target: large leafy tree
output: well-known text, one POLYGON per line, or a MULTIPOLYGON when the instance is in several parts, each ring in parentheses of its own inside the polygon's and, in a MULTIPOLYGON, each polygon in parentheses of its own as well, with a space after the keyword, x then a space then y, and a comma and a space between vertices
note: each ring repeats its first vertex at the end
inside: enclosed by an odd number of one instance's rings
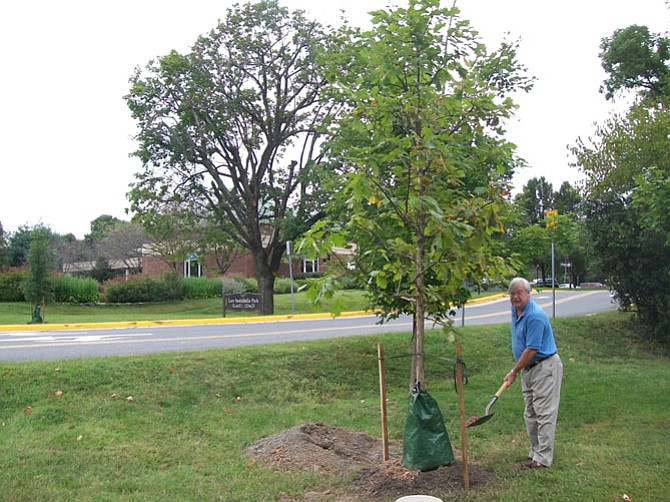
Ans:
POLYGON ((221 228, 213 218, 201 220, 196 228, 196 254, 203 263, 205 267, 214 266, 215 268, 214 272, 222 276, 231 266, 234 260, 240 256, 243 251, 237 243, 225 232, 221 228))
POLYGON ((590 200, 587 206, 587 214, 586 225, 589 232, 589 242, 593 249, 593 258, 600 271, 608 277, 609 283, 622 307, 635 310, 639 316, 641 331, 646 336, 666 343, 670 342, 670 325, 667 314, 670 303, 670 249, 665 244, 667 235, 655 228, 641 225, 646 215, 631 205, 629 197, 621 197, 609 192, 596 199, 590 200))
POLYGON ((261 296, 261 313, 273 313, 273 283, 288 240, 294 240, 322 216, 321 183, 325 175, 318 167, 320 128, 326 126, 334 106, 323 99, 324 73, 317 54, 327 49, 328 39, 319 23, 307 20, 301 11, 290 12, 272 0, 233 6, 225 18, 208 35, 200 37, 187 55, 172 52, 136 71, 131 80, 132 86, 126 100, 139 127, 137 155, 144 164, 130 195, 133 206, 141 211, 169 200, 192 206, 194 211, 204 211, 217 219, 221 228, 240 246, 252 253, 261 296))
POLYGON ((0 269, 8 265, 7 242, 7 236, 4 229, 0 221, 0 269))
POLYGON ((136 213, 135 220, 142 222, 147 233, 151 240, 148 251, 157 255, 174 270, 190 256, 196 255, 199 261, 206 263, 215 263, 217 273, 222 276, 230 266, 232 262, 241 252, 240 246, 227 233, 222 230, 219 222, 210 214, 205 214, 194 212, 192 207, 175 201, 156 208, 151 208, 140 213, 136 213))
POLYGON ((104 237, 100 238, 96 245, 97 250, 96 259, 104 258, 109 263, 118 262, 123 263, 125 270, 132 274, 137 274, 141 272, 141 261, 142 249, 147 240, 146 234, 141 224, 121 221, 107 228, 104 237))
POLYGON ((601 87, 601 92, 605 94, 607 99, 613 99, 619 93, 625 90, 634 90, 644 97, 656 101, 670 95, 670 38, 650 33, 646 26, 633 25, 626 28, 616 30, 612 36, 602 39, 600 56, 603 69, 607 72, 608 77, 601 87))
POLYGON ((576 286, 588 279, 602 281, 603 277, 597 269, 593 267, 589 257, 589 239, 580 205, 580 213, 567 214, 565 217, 559 216, 556 232, 556 250, 557 268, 556 273, 559 280, 576 286), (568 264, 563 267, 563 263, 568 264))
MULTIPOLYGON (((670 248, 670 211, 668 211, 668 203, 670 200, 670 178, 667 168, 653 167, 649 169, 637 179, 637 184, 631 195, 633 208, 637 211, 645 214, 645 218, 640 222, 643 227, 647 229, 656 229, 666 235, 666 240, 665 245, 670 248)), ((666 120, 670 119, 670 115, 666 115, 666 120)))
POLYGON ((515 230, 508 243, 510 251, 516 254, 521 262, 528 268, 533 267, 535 276, 544 280, 551 276, 551 236, 544 225, 539 223, 531 225, 524 225, 515 230))
POLYGON ((448 327, 451 304, 462 305, 470 295, 464 282, 481 280, 485 275, 498 276, 504 263, 493 251, 493 237, 503 231, 501 212, 505 206, 508 183, 515 164, 514 147, 503 139, 503 123, 516 109, 508 94, 529 88, 531 83, 515 60, 515 46, 506 43, 497 51, 489 54, 467 22, 459 18, 457 9, 441 9, 438 0, 410 0, 408 8, 372 12, 373 29, 353 37, 357 42, 342 50, 335 84, 349 110, 336 126, 330 152, 347 170, 346 185, 337 198, 347 209, 327 224, 319 223, 307 244, 355 242, 354 264, 349 263, 345 271, 368 290, 373 305, 381 309, 382 320, 404 313, 414 315, 410 387, 425 385, 423 364, 424 318, 430 318, 448 327))
POLYGON ((612 37, 603 40, 601 58, 609 76, 604 88, 609 99, 619 92, 630 90, 637 93, 637 99, 626 113, 611 117, 599 127, 589 141, 579 140, 573 148, 578 165, 586 175, 585 192, 589 240, 602 273, 606 274, 622 306, 636 309, 646 334, 667 342, 670 338, 670 323, 667 318, 667 311, 670 306, 670 247, 666 246, 669 232, 667 214, 667 188, 670 184, 670 117, 668 110, 670 102, 670 87, 667 82, 670 74, 669 40, 657 35, 651 35, 645 27, 632 26, 615 32, 612 37))
POLYGON ((669 154, 668 143, 668 108, 662 102, 650 105, 645 101, 635 103, 625 114, 612 116, 603 123, 596 126, 594 133, 586 140, 580 137, 571 149, 576 159, 575 165, 586 175, 583 185, 584 197, 591 199, 611 192, 625 196, 633 189, 639 176, 654 166, 666 169, 669 154))
POLYGON ((104 239, 112 228, 117 225, 123 223, 123 221, 116 217, 107 214, 103 214, 90 222, 90 233, 85 235, 84 239, 86 243, 94 247, 96 243, 104 239))
POLYGON ((515 203, 522 209, 524 216, 524 220, 527 225, 532 225, 543 221, 547 210, 555 209, 555 194, 552 184, 543 177, 530 179, 523 188, 521 193, 516 196, 515 203))
POLYGON ((557 210, 560 215, 571 214, 576 215, 580 212, 582 199, 578 189, 574 187, 567 181, 564 181, 561 185, 558 191, 554 193, 554 205, 553 209, 557 210))
POLYGON ((32 232, 33 232, 33 228, 26 225, 22 225, 14 232, 10 233, 7 243, 7 257, 8 265, 14 267, 21 267, 27 264, 32 232))
POLYGON ((553 191, 553 187, 544 177, 530 179, 514 200, 514 216, 508 228, 507 241, 511 252, 516 253, 526 268, 533 268, 535 276, 544 280, 551 277, 551 243, 555 243, 557 266, 561 263, 570 263, 569 268, 566 264, 563 276, 567 281, 568 269, 570 268, 571 283, 576 283, 578 278, 585 275, 584 246, 580 240, 581 230, 581 197, 577 189, 573 188, 569 182, 563 182, 558 191, 553 191), (546 212, 551 209, 558 211, 555 228, 548 228, 546 212))

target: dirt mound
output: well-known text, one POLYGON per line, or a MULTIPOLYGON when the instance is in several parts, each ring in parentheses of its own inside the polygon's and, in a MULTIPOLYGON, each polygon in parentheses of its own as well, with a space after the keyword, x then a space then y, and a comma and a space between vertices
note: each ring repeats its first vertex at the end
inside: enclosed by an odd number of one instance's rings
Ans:
MULTIPOLYGON (((457 461, 454 465, 427 472, 411 471, 402 466, 401 447, 395 445, 391 449, 390 460, 382 462, 382 441, 366 435, 328 426, 321 423, 311 423, 294 427, 258 441, 247 448, 246 455, 258 462, 286 470, 309 470, 329 474, 340 474, 353 471, 353 479, 349 486, 326 493, 310 493, 305 495, 304 501, 390 501, 405 495, 420 493, 442 495, 449 492, 452 500, 459 500, 463 487, 462 464, 457 461)), ((493 478, 493 473, 469 464, 468 474, 471 488, 485 484, 493 478)), ((282 502, 292 502, 287 498, 282 502)))
POLYGON ((298 426, 278 433, 258 441, 247 448, 246 454, 257 461, 288 470, 309 470, 330 473, 335 472, 340 473, 363 468, 381 462, 381 442, 363 434, 349 432, 345 430, 327 426, 321 423, 313 423, 298 426))

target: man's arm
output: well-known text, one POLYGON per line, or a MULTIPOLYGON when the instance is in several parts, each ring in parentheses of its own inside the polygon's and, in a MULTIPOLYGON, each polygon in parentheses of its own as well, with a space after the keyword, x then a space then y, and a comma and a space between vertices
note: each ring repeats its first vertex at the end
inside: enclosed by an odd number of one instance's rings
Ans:
POLYGON ((514 382, 518 373, 526 366, 531 362, 538 350, 534 349, 526 348, 523 352, 513 368, 505 377, 504 379, 508 387, 512 385, 514 382))

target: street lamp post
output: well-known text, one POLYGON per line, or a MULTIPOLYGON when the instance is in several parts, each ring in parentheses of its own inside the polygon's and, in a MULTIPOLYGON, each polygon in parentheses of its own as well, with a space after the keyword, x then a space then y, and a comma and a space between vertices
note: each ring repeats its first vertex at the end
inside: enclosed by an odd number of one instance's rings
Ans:
POLYGON ((558 210, 546 210, 547 228, 551 229, 551 265, 552 275, 551 273, 552 281, 552 318, 555 319, 556 313, 556 286, 555 261, 554 232, 558 224, 558 210))
POLYGON ((287 252, 289 269, 290 287, 290 297, 291 313, 294 314, 294 287, 293 280, 292 257, 292 242, 287 240, 286 244, 286 248, 287 252))
POLYGON ((551 251, 552 271, 552 318, 555 319, 556 315, 556 281, 555 276, 556 278, 555 271, 555 250, 554 241, 552 237, 551 251))

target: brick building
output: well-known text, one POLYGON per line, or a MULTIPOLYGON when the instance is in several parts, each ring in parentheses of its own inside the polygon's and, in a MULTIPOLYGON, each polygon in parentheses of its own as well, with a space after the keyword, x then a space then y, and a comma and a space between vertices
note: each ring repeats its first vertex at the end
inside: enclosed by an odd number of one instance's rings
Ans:
MULTIPOLYGON (((179 274, 185 277, 219 277, 219 269, 214 260, 200 260, 196 255, 181 263, 177 263, 175 268, 179 274)), ((145 247, 141 256, 142 271, 141 276, 158 277, 169 271, 172 267, 161 256, 145 247)), ((256 268, 251 253, 246 252, 237 254, 223 276, 228 277, 236 277, 255 278, 256 268)), ((292 256, 292 271, 294 277, 315 274, 325 271, 328 266, 329 258, 308 259, 292 256)), ((290 277, 288 259, 286 255, 278 271, 277 277, 290 277)), ((337 256, 345 258, 351 256, 352 250, 338 247, 335 251, 337 256)))

